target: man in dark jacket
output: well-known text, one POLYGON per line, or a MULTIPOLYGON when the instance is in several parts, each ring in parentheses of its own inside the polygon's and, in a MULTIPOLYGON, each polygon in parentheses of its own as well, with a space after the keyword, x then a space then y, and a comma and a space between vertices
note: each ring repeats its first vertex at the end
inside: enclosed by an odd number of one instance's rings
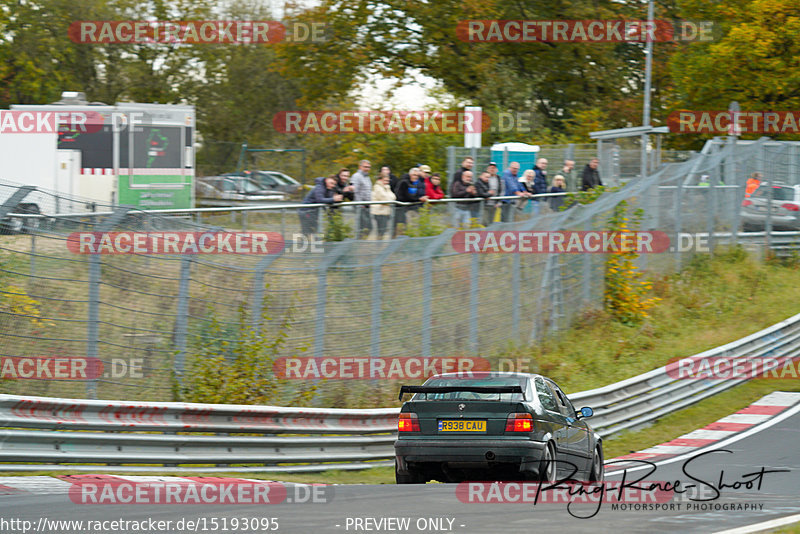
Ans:
POLYGON ((460 169, 454 173, 448 187, 448 194, 451 198, 453 195, 453 187, 454 183, 461 180, 462 173, 465 171, 472 171, 474 164, 474 159, 471 157, 467 157, 462 161, 462 165, 460 169))
MULTIPOLYGON (((547 194, 547 172, 546 170, 548 162, 546 158, 539 158, 533 168, 534 172, 533 189, 532 193, 535 195, 543 194, 547 194)), ((537 215, 540 211, 540 201, 545 202, 547 200, 543 197, 538 198, 534 198, 533 210, 537 215)))
MULTIPOLYGON (((478 197, 486 199, 493 196, 497 196, 497 190, 491 187, 497 187, 498 180, 496 180, 494 185, 491 180, 492 177, 490 171, 485 171, 480 174, 479 179, 475 182, 475 187, 478 197)), ((481 223, 485 226, 489 226, 493 221, 496 208, 495 205, 489 205, 489 201, 483 201, 484 207, 481 223)))
POLYGON ((337 180, 336 185, 336 192, 342 196, 344 200, 354 200, 355 196, 354 190, 354 186, 350 184, 350 171, 345 168, 341 168, 336 176, 337 180))
MULTIPOLYGON (((326 204, 331 205, 343 200, 342 194, 336 192, 337 180, 337 175, 332 175, 326 178, 321 177, 316 179, 314 188, 307 194, 302 203, 305 204, 326 204)), ((318 213, 319 207, 299 208, 298 213, 303 234, 310 236, 316 233, 318 228, 318 213)))
MULTIPOLYGON (((478 198, 478 193, 476 187, 472 182, 472 171, 466 170, 462 174, 460 180, 454 182, 452 190, 452 198, 478 198)), ((457 202, 454 217, 454 226, 459 227, 469 227, 471 218, 477 218, 477 210, 480 206, 480 202, 457 202)))
POLYGON ((587 191, 598 186, 604 186, 600 178, 598 169, 599 161, 597 157, 591 159, 589 163, 585 167, 582 174, 582 190, 587 191))
MULTIPOLYGON (((428 198, 426 195, 426 184, 420 173, 419 168, 414 167, 401 179, 397 186, 396 195, 398 201, 412 203, 427 202, 428 198)), ((398 206, 396 213, 396 224, 406 224, 407 220, 406 215, 411 212, 415 212, 419 209, 420 205, 413 205, 411 206, 398 206)))

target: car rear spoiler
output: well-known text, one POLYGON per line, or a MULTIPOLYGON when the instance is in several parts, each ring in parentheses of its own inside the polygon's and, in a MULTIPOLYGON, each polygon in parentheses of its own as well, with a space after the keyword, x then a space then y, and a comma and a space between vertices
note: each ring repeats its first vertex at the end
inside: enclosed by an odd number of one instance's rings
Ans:
POLYGON ((398 399, 402 400, 405 393, 437 393, 460 392, 493 393, 519 393, 523 394, 523 399, 527 400, 524 395, 523 387, 518 385, 504 386, 475 386, 465 385, 463 386, 401 386, 398 399))

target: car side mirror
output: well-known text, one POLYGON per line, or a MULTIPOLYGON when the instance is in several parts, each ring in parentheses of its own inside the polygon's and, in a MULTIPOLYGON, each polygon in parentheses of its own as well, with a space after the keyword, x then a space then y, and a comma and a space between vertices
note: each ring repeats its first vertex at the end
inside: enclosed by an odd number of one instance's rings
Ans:
POLYGON ((584 407, 580 409, 576 415, 577 419, 593 417, 593 409, 590 407, 584 407))

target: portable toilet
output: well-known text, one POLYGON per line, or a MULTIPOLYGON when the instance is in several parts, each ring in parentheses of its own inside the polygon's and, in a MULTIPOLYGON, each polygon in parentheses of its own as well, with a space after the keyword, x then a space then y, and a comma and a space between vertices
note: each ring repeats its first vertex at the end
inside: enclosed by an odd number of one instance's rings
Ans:
POLYGON ((516 161, 520 163, 520 177, 525 170, 533 168, 540 148, 538 145, 531 145, 519 142, 509 142, 496 144, 491 147, 491 160, 497 163, 499 172, 502 173, 512 161, 516 161))

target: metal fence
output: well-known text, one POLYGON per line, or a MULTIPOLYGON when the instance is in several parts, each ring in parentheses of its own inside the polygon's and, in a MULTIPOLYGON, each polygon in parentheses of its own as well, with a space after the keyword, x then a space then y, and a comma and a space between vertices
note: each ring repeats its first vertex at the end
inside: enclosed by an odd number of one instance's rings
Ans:
MULTIPOLYGON (((150 232, 247 226, 251 230, 280 230, 289 235, 300 230, 295 208, 282 208, 282 216, 255 208, 218 215, 147 213, 96 205, 94 214, 58 215, 55 199, 37 191, 43 217, 15 217, 26 224, 21 233, 0 236, 0 357, 96 356, 107 371, 89 382, 62 380, 3 380, 2 392, 73 398, 88 397, 134 400, 172 400, 191 363, 214 354, 229 355, 251 327, 262 327, 270 340, 280 331, 286 341, 273 355, 301 354, 316 356, 385 358, 395 356, 490 355, 512 344, 524 343, 568 327, 578 313, 603 303, 604 257, 599 254, 460 254, 451 246, 452 228, 432 237, 350 240, 325 243, 321 251, 291 246, 278 255, 79 255, 68 252, 66 236, 75 231, 137 230, 150 232)), ((587 205, 577 205, 564 212, 518 213, 515 222, 494 222, 492 228, 522 230, 596 230, 605 228, 612 209, 622 200, 645 211, 641 230, 665 230, 676 244, 681 234, 708 232, 710 245, 741 242, 739 214, 746 178, 755 170, 799 184, 795 144, 763 141, 733 146, 724 144, 681 163, 668 163, 644 180, 637 179, 587 205), (709 175, 708 186, 686 184, 688 175, 709 175)), ((397 391, 390 381, 296 381, 275 386, 270 403, 294 404, 296 389, 314 389, 311 404, 369 406, 397 391)), ((654 272, 676 271, 695 250, 674 251, 640 256, 640 266, 654 272)), ((6 212, 21 199, 2 203, 6 212)), ((14 193, 8 189, 0 198, 10 200, 14 193)), ((264 373, 271 372, 266 357, 264 373)))

